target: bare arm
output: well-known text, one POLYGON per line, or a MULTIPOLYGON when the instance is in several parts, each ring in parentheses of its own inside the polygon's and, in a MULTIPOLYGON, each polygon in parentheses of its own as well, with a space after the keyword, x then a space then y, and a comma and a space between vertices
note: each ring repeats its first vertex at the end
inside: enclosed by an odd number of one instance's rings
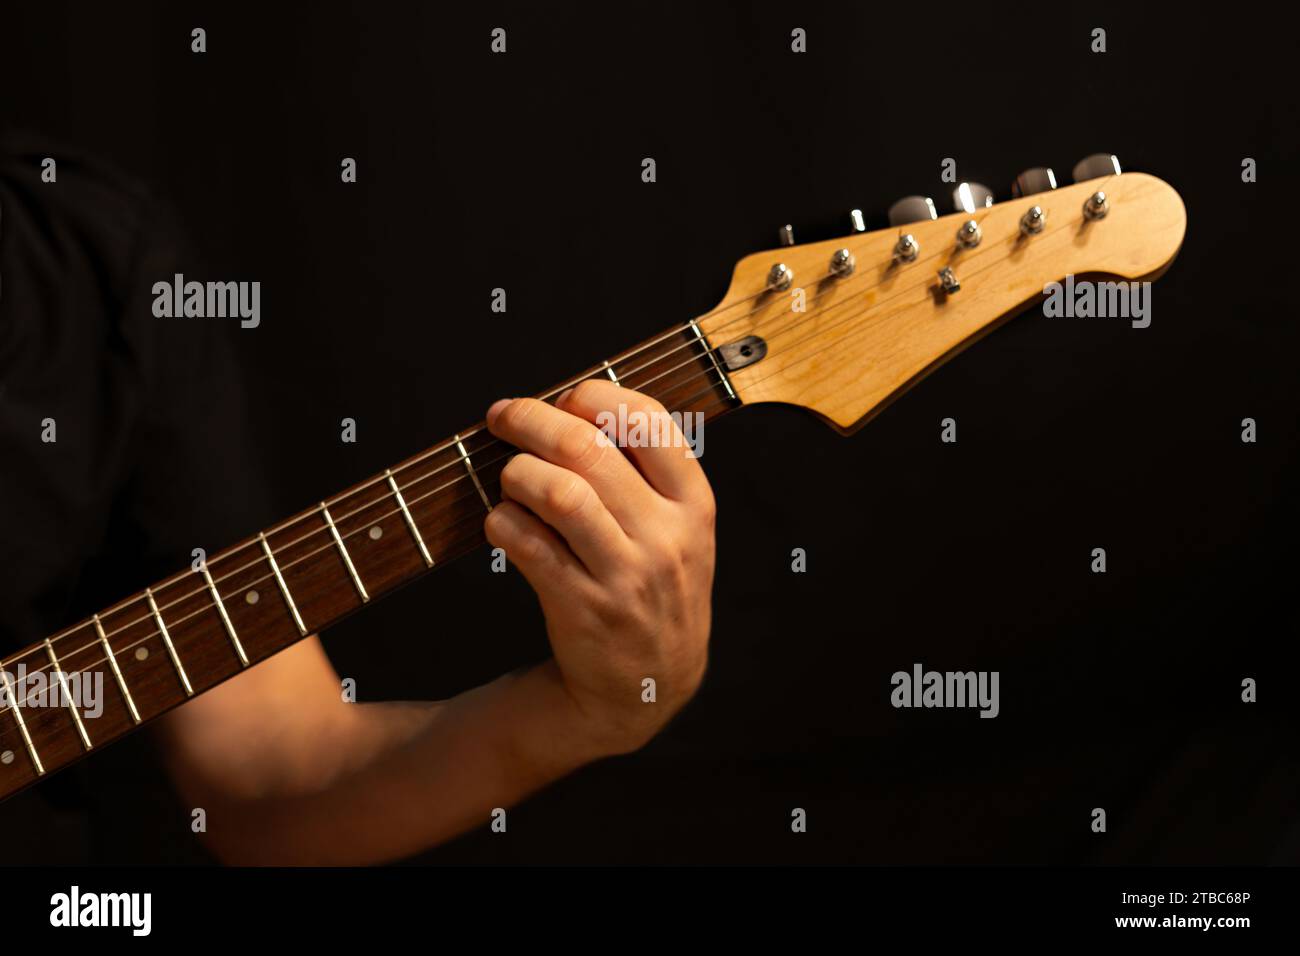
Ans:
POLYGON ((587 762, 643 746, 698 688, 705 665, 713 568, 713 499, 700 467, 678 447, 621 449, 607 446, 592 423, 599 412, 624 403, 632 410, 663 411, 652 399, 608 383, 588 381, 562 398, 557 409, 530 399, 496 404, 487 419, 493 432, 524 450, 502 472, 503 501, 485 522, 488 539, 503 549, 539 595, 554 657, 442 703, 343 703, 339 678, 314 636, 176 710, 164 724, 163 737, 171 771, 184 798, 207 811, 207 842, 222 859, 236 863, 370 863, 410 855, 488 821, 493 807, 508 807, 587 762), (657 703, 642 703, 642 680, 655 679, 657 703))

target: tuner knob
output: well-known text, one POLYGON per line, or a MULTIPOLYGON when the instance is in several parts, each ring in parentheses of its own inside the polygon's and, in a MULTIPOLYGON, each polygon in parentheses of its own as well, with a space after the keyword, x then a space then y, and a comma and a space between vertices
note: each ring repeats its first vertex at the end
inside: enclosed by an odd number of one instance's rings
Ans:
POLYGON ((831 275, 842 278, 851 275, 855 268, 855 257, 849 249, 842 248, 835 251, 832 257, 829 269, 831 275))
POLYGON ((781 227, 778 232, 780 246, 794 246, 793 226, 788 224, 781 227))
POLYGON ((772 266, 768 274, 766 287, 768 290, 783 291, 791 286, 793 278, 793 272, 785 263, 778 263, 772 266))
POLYGON ((1053 169, 1046 167, 1034 167, 1021 172, 1012 183, 1012 196, 1018 198, 1048 191, 1057 188, 1057 184, 1053 169))
POLYGON ((888 218, 891 226, 899 226, 917 222, 938 219, 937 211, 933 202, 929 197, 915 195, 905 197, 895 202, 888 210, 888 218))
POLYGON ((1097 153, 1086 157, 1078 162, 1074 167, 1072 173, 1073 181, 1077 183, 1100 177, 1119 174, 1121 170, 1119 160, 1115 155, 1107 153, 1097 153))
POLYGON ((1027 210, 1020 220, 1020 229, 1023 236, 1031 236, 1043 232, 1046 220, 1046 212, 1038 205, 1034 205, 1027 210))
POLYGON ((898 264, 909 263, 916 260, 920 248, 912 233, 901 235, 894 248, 893 255, 893 261, 898 264))
POLYGON ((992 206, 994 201, 992 192, 984 185, 973 182, 961 182, 953 192, 953 201, 954 209, 959 212, 974 213, 977 209, 986 208, 992 206))
POLYGON ((856 233, 861 233, 866 231, 866 227, 864 217, 861 209, 853 209, 850 213, 850 222, 851 232, 856 233))
POLYGON ((1098 190, 1085 201, 1083 208, 1084 219, 1091 221, 1102 219, 1109 213, 1109 201, 1104 191, 1098 190))

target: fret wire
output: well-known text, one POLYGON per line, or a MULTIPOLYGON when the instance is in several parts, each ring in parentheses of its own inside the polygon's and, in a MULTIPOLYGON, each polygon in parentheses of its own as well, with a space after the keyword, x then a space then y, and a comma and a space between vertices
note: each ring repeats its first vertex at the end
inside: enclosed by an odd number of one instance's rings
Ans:
MULTIPOLYGON (((662 371, 653 377, 635 386, 635 390, 643 391, 649 386, 674 372, 692 365, 706 356, 700 355, 692 355, 684 361, 662 371)), ((713 367, 697 373, 689 378, 668 387, 665 395, 684 384, 699 378, 706 378, 716 370, 722 380, 719 384, 723 385, 728 392, 730 398, 738 400, 732 391, 726 376, 717 365, 715 360, 713 367)), ((638 370, 643 370, 653 364, 657 359, 644 365, 638 370)), ((712 353, 708 352, 708 357, 712 360, 712 353)), ((693 340, 688 345, 698 344, 693 340)), ((662 396, 650 396, 660 399, 662 396)), ((674 353, 666 353, 665 357, 674 353)), ((704 345, 707 350, 707 341, 704 345)))
MULTIPOLYGON (((648 359, 630 370, 624 370, 620 373, 621 379, 625 382, 632 376, 651 368, 657 363, 670 358, 675 355, 693 348, 702 336, 696 336, 693 327, 696 320, 691 320, 675 331, 677 335, 690 337, 664 352, 648 359)), ((692 356, 685 362, 672 366, 671 371, 690 364, 703 356, 692 356)), ((664 373, 638 385, 625 386, 638 390, 644 389, 648 383, 657 380, 664 373)), ((611 364, 615 365, 628 359, 614 359, 611 364)), ((635 357, 639 353, 635 352, 627 358, 635 357)), ((812 301, 817 301, 818 295, 812 301)), ((724 326, 732 323, 728 322, 724 326)))
POLYGON ((458 433, 455 437, 455 444, 483 503, 489 513, 493 507, 474 469, 468 454, 458 433))
POLYGON ((44 776, 46 772, 32 740, 21 711, 21 705, 14 689, 15 685, 5 663, 0 659, 0 678, 4 681, 7 695, 12 702, 9 708, 12 712, 30 757, 39 776, 44 776))
POLYGON ((84 749, 89 752, 92 748, 92 744, 74 700, 69 692, 66 675, 62 669, 49 638, 45 638, 44 647, 53 669, 53 673, 57 679, 61 690, 64 702, 70 711, 82 742, 84 749))
POLYGON ((206 560, 200 563, 200 569, 208 589, 213 597, 215 606, 222 621, 229 639, 237 653, 243 667, 249 667, 249 661, 226 610, 222 599, 210 574, 206 560))
POLYGON ((141 724, 141 719, 135 704, 105 633, 99 615, 95 614, 92 619, 100 641, 105 650, 110 667, 114 674, 120 690, 129 708, 133 720, 136 725, 141 724))
POLYGON ((258 537, 286 604, 291 613, 299 633, 305 637, 307 630, 280 570, 274 555, 267 541, 264 533, 259 533, 258 537))
POLYGON ((332 535, 336 546, 340 553, 363 603, 369 602, 369 596, 356 569, 325 503, 321 502, 319 507, 332 535))
POLYGON ((728 378, 719 364, 716 357, 695 321, 691 320, 689 325, 722 380, 730 398, 736 399, 737 397, 728 378))
POLYGON ((171 639, 170 634, 162 617, 153 595, 152 589, 146 588, 145 592, 148 603, 159 629, 160 634, 174 666, 180 678, 186 695, 192 697, 194 693, 188 677, 171 639))
POLYGON ((613 383, 617 385, 621 384, 618 377, 609 361, 605 360, 603 364, 604 369, 613 383))
POLYGON ((390 487, 410 532, 416 543, 426 566, 430 568, 434 567, 434 562, 408 508, 400 489, 392 474, 391 469, 387 469, 386 476, 390 487))

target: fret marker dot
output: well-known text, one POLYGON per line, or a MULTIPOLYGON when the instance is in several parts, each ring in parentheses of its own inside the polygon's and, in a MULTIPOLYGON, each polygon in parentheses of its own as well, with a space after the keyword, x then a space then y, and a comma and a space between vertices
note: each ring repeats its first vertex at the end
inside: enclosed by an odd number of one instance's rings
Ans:
POLYGON ((137 648, 134 655, 137 660, 144 661, 148 656, 149 652, 147 648, 142 646, 142 647, 137 648))
POLYGON ((5 750, 0 756, 0 763, 7 765, 12 763, 14 759, 14 753, 10 750, 5 750))
POLYGON ((378 540, 383 535, 383 528, 377 525, 369 528, 369 537, 373 540, 378 540))
POLYGON ((250 589, 246 594, 246 602, 251 605, 256 604, 260 596, 258 592, 254 589, 250 589))

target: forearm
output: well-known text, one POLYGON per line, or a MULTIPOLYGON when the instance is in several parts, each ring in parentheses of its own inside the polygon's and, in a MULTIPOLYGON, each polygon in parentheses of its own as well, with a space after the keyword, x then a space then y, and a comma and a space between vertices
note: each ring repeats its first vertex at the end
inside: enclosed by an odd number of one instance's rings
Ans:
POLYGON ((363 864, 395 859, 426 849, 476 826, 488 825, 493 808, 508 807, 601 754, 563 687, 553 661, 507 676, 445 702, 431 704, 379 703, 343 705, 348 715, 312 738, 312 753, 294 755, 311 772, 279 774, 272 781, 230 788, 203 772, 186 779, 185 754, 178 754, 176 776, 187 796, 208 801, 208 841, 214 851, 228 863, 363 864))
POLYGON ((714 499, 698 463, 678 445, 614 448, 594 426, 614 408, 634 407, 639 414, 667 416, 663 405, 612 383, 592 379, 562 393, 553 405, 532 399, 497 402, 487 412, 491 432, 520 449, 501 472, 502 501, 484 519, 486 539, 505 551, 539 596, 554 659, 440 704, 345 704, 340 701, 338 676, 314 635, 178 710, 166 724, 173 775, 185 795, 208 810, 208 843, 228 862, 355 864, 385 861, 418 852, 476 826, 488 825, 493 808, 509 806, 588 761, 641 747, 696 692, 706 665, 713 563, 714 499))

